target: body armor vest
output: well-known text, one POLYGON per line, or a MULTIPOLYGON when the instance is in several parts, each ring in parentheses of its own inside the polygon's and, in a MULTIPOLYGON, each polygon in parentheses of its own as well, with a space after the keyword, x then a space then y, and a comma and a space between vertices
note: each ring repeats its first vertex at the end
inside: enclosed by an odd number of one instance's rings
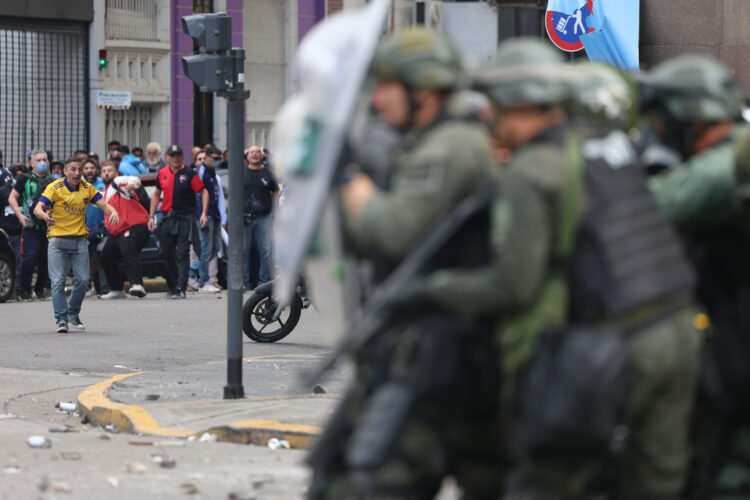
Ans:
POLYGON ((619 316, 641 306, 691 289, 695 280, 694 273, 674 228, 659 209, 648 190, 644 175, 638 167, 635 154, 626 135, 617 129, 605 135, 584 140, 581 146, 583 161, 583 180, 587 202, 578 226, 574 250, 569 262, 569 280, 571 303, 571 321, 595 321, 619 316))

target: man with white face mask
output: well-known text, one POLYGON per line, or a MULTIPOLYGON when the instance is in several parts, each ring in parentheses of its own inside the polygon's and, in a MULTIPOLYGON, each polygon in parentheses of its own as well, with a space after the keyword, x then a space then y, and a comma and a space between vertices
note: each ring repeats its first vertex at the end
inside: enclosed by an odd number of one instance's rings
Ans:
POLYGON ((47 153, 42 150, 38 149, 31 152, 31 173, 19 178, 10 194, 8 202, 19 221, 24 228, 21 237, 21 243, 23 258, 18 298, 20 302, 31 302, 31 282, 35 267, 38 265, 37 278, 34 288, 37 299, 45 299, 45 288, 49 287, 47 251, 46 224, 33 217, 33 208, 47 185, 51 183, 53 179, 49 173, 49 163, 47 153))

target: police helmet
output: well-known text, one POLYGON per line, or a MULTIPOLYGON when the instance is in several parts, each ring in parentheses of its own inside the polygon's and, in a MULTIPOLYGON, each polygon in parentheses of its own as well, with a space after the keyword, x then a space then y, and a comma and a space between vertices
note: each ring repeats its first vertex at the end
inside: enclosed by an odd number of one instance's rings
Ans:
POLYGON ((690 122, 703 121, 712 122, 738 119, 742 113, 742 96, 732 76, 730 69, 714 58, 702 55, 684 55, 669 60, 656 66, 651 72, 650 83, 654 88, 654 93, 646 107, 663 106, 678 122, 690 122))
POLYGON ((494 58, 487 64, 479 68, 473 75, 473 85, 476 90, 486 93, 495 104, 505 107, 523 104, 548 105, 560 104, 570 99, 572 78, 569 67, 565 63, 562 55, 548 44, 534 38, 519 38, 510 40, 501 44, 494 58))
POLYGON ((593 62, 586 62, 573 67, 575 76, 572 94, 572 104, 575 112, 623 127, 629 127, 634 123, 637 117, 638 105, 638 92, 635 82, 623 72, 609 65, 593 62))
POLYGON ((378 81, 395 79, 416 90, 423 89, 444 91, 457 89, 465 78, 460 55, 447 39, 422 27, 411 27, 383 39, 377 48, 371 67, 372 76, 378 81))

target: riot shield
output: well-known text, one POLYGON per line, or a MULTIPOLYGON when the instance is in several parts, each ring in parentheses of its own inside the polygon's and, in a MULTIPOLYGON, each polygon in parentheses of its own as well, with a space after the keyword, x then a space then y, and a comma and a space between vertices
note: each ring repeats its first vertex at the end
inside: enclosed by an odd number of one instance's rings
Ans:
POLYGON ((280 110, 274 127, 276 156, 276 166, 285 183, 286 202, 278 211, 275 230, 276 262, 278 274, 273 293, 280 304, 287 304, 291 298, 304 260, 312 250, 313 258, 309 260, 309 273, 321 274, 332 279, 336 285, 320 291, 315 283, 321 281, 307 277, 312 299, 323 316, 335 321, 329 328, 340 331, 346 320, 340 301, 352 302, 352 294, 346 289, 353 276, 343 258, 337 203, 331 201, 333 184, 340 166, 342 154, 354 115, 359 103, 365 79, 388 13, 389 0, 374 0, 363 8, 344 11, 317 25, 303 40, 295 60, 299 90, 280 110), (325 311, 327 299, 335 311, 325 311))

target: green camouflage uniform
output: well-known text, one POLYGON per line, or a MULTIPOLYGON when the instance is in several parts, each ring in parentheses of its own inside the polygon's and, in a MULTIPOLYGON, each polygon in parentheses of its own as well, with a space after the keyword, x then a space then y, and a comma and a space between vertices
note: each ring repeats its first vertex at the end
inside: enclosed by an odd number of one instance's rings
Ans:
MULTIPOLYGON (((589 129, 566 122, 567 133, 546 131, 516 151, 500 182, 500 191, 492 209, 491 241, 494 253, 493 265, 482 269, 436 272, 429 279, 430 298, 443 307, 467 314, 490 314, 498 317, 496 334, 502 355, 502 410, 499 420, 506 420, 516 374, 533 356, 538 335, 546 329, 566 324, 569 300, 564 271, 559 264, 565 242, 564 232, 576 231, 565 227, 561 218, 565 210, 563 199, 570 188, 571 155, 581 157, 581 152, 571 150, 572 145, 593 134, 589 129)), ((689 455, 688 430, 699 365, 701 338, 692 324, 692 312, 688 309, 663 316, 672 303, 667 299, 664 303, 648 304, 611 323, 604 318, 601 324, 624 328, 647 323, 628 337, 628 389, 624 419, 629 429, 627 445, 616 466, 614 491, 617 498, 638 499, 673 497, 679 494, 685 482, 689 455)), ((522 466, 534 482, 551 498, 575 497, 583 492, 601 464, 588 463, 539 465, 531 459, 522 466)), ((560 91, 556 81, 548 85, 529 85, 529 102, 545 102, 560 91)), ((495 95, 490 87, 488 93, 493 100, 511 99, 526 89, 499 87, 495 95)), ((496 73, 501 83, 513 78, 512 68, 496 73)), ((545 73, 537 70, 536 74, 553 75, 554 71, 548 68, 545 73)), ((545 63, 541 54, 533 58, 545 63)))
MULTIPOLYGON (((486 269, 436 272, 430 279, 431 298, 444 307, 472 314, 497 314, 502 318, 496 329, 503 355, 503 401, 509 401, 514 373, 533 356, 535 337, 544 329, 565 324, 568 298, 561 272, 552 265, 560 225, 561 199, 566 186, 565 164, 560 160, 567 157, 562 144, 537 140, 517 152, 501 182, 499 195, 493 207, 492 243, 496 255, 492 266, 486 269)), ((618 468, 618 498, 637 499, 678 495, 684 483, 689 452, 687 434, 699 364, 700 336, 692 325, 692 312, 685 311, 661 320, 629 337, 629 389, 625 421, 629 428, 628 444, 618 468)), ((537 470, 541 483, 554 491, 575 495, 588 479, 589 467, 563 468, 559 470, 537 470)))
MULTIPOLYGON (((389 327, 367 343, 356 356, 356 380, 312 452, 313 482, 310 493, 311 498, 375 498, 426 499, 436 496, 446 475, 454 476, 468 498, 497 498, 500 493, 500 479, 496 468, 499 461, 494 444, 499 443, 492 409, 496 399, 496 356, 492 354, 490 324, 476 322, 433 306, 413 313, 404 310, 388 323, 389 327), (395 433, 395 437, 377 466, 365 471, 352 466, 348 457, 357 432, 366 424, 364 414, 380 388, 392 381, 414 384, 416 397, 395 433), (424 346, 430 344, 439 361, 431 373, 415 372, 424 346), (483 358, 486 366, 477 369, 491 375, 485 380, 475 374, 474 357, 483 358)), ((428 127, 407 132, 392 157, 393 175, 389 191, 380 190, 365 204, 360 220, 345 219, 346 229, 354 245, 366 255, 377 256, 383 278, 445 217, 464 199, 476 193, 491 181, 492 162, 487 149, 487 134, 481 126, 455 119, 444 109, 428 127)), ((461 249, 453 245, 452 254, 462 260, 461 249)), ((373 430, 380 440, 381 428, 373 430)))
POLYGON ((750 245, 749 200, 750 194, 750 126, 739 121, 743 106, 742 97, 728 68, 713 58, 692 55, 674 58, 654 68, 651 77, 655 99, 648 103, 649 112, 663 121, 672 135, 664 138, 687 158, 683 165, 649 178, 649 187, 660 207, 682 232, 699 275, 698 294, 712 321, 703 372, 696 441, 696 464, 690 494, 693 498, 735 499, 750 496, 750 407, 747 403, 747 391, 750 372, 746 367, 750 353, 749 326, 746 313, 750 307, 750 275, 746 263, 750 245), (693 134, 697 124, 715 126, 714 132, 731 125, 725 136, 712 146, 695 154, 695 140, 679 142, 680 134, 693 134))

